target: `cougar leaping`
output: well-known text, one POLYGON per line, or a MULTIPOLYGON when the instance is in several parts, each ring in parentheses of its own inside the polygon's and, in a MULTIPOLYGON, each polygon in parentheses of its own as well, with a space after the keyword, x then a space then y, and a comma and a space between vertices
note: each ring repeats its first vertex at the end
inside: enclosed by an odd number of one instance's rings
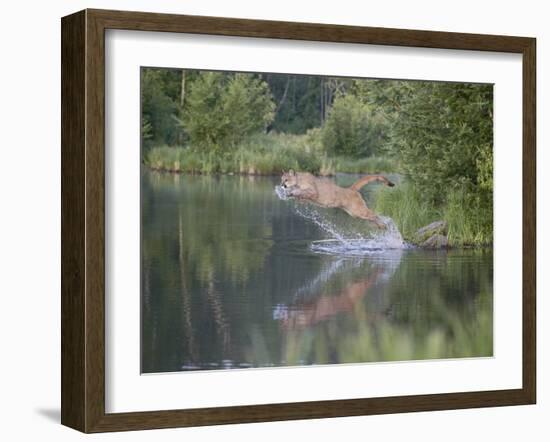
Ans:
POLYGON ((369 209, 359 191, 363 186, 373 181, 380 181, 393 188, 394 184, 382 175, 369 175, 362 177, 354 183, 348 188, 344 188, 337 185, 330 179, 317 177, 309 173, 297 173, 292 170, 283 174, 281 180, 281 187, 285 190, 286 196, 310 202, 322 207, 342 209, 352 216, 358 218, 364 219, 374 224, 379 228, 385 227, 379 216, 369 209))

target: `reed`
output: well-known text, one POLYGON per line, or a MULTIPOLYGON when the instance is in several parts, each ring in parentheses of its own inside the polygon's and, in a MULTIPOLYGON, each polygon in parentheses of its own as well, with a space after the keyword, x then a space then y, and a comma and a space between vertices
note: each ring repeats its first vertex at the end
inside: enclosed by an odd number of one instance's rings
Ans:
POLYGON ((448 225, 448 238, 450 246, 484 246, 492 244, 492 211, 489 205, 477 201, 476 197, 461 189, 455 189, 449 190, 444 199, 444 203, 438 207, 426 201, 417 189, 411 184, 406 182, 393 188, 381 187, 376 194, 374 205, 374 210, 378 213, 391 217, 398 227, 406 240, 411 240, 418 229, 434 221, 445 220, 448 225))
POLYGON ((245 142, 222 151, 212 151, 191 146, 161 146, 152 148, 145 154, 144 163, 152 169, 177 173, 204 174, 220 174, 277 175, 286 170, 292 169, 327 176, 333 175, 338 172, 347 173, 366 173, 389 172, 395 170, 393 163, 388 159, 377 157, 363 158, 333 157, 327 156, 318 140, 318 136, 315 131, 311 131, 304 135, 281 134, 275 133, 256 135, 248 138, 245 142))

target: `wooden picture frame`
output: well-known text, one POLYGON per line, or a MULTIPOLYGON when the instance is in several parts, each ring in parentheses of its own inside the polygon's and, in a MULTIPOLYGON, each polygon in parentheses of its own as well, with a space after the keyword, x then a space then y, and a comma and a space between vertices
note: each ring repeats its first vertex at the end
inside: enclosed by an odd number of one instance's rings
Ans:
POLYGON ((84 432, 98 432, 316 418, 527 404, 536 403, 536 309, 535 305, 536 263, 536 70, 536 42, 533 38, 300 23, 99 10, 84 10, 62 19, 62 296, 62 424, 84 432), (305 402, 109 414, 105 412, 105 95, 105 29, 152 31, 298 40, 517 53, 523 56, 523 335, 523 385, 519 389, 305 402))

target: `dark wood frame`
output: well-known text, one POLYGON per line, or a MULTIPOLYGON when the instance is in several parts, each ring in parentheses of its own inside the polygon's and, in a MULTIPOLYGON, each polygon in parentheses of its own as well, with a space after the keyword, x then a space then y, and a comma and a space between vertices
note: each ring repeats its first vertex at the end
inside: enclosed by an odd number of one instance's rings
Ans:
POLYGON ((536 169, 536 42, 534 38, 315 24, 99 10, 85 10, 62 18, 62 339, 62 423, 84 432, 97 432, 315 418, 527 404, 534 404, 536 400, 536 169), (518 53, 523 55, 523 386, 519 389, 291 403, 107 414, 105 410, 105 226, 105 82, 105 29, 119 29, 319 41, 518 53))

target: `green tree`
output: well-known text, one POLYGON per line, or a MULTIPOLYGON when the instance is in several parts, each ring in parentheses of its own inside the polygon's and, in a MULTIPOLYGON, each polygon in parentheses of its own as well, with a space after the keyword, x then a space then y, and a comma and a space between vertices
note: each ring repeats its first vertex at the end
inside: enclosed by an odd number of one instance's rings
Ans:
POLYGON ((346 155, 358 157, 365 157, 373 155, 380 149, 383 139, 382 123, 380 117, 375 116, 370 110, 368 105, 352 94, 338 96, 334 101, 322 130, 322 142, 325 149, 330 155, 346 155))
POLYGON ((478 195, 485 200, 490 200, 492 196, 492 163, 493 129, 492 106, 493 91, 491 85, 446 83, 440 82, 409 82, 401 94, 392 119, 392 130, 387 147, 394 156, 399 157, 403 171, 428 199, 437 204, 445 201, 446 193, 450 190, 461 190, 478 195))
POLYGON ((183 116, 183 123, 185 130, 189 136, 192 147, 197 148, 221 151, 229 150, 249 135, 264 130, 273 119, 275 106, 267 84, 258 77, 248 74, 235 74, 229 75, 216 72, 201 72, 191 86, 186 98, 186 103, 183 116))
POLYGON ((228 116, 223 115, 221 111, 221 106, 224 88, 225 78, 224 74, 216 72, 205 72, 199 74, 191 87, 190 87, 186 97, 186 106, 183 113, 182 124, 190 138, 192 143, 196 145, 209 146, 213 146, 227 137, 228 130, 227 123, 228 116))
POLYGON ((391 132, 386 145, 389 153, 399 160, 401 170, 414 187, 420 199, 418 203, 441 209, 444 217, 449 223, 449 235, 458 238, 467 238, 472 243, 491 242, 493 227, 493 85, 432 82, 402 82, 393 86, 392 95, 394 99, 386 104, 386 112, 390 120, 391 132))
POLYGON ((241 141, 249 135, 260 132, 265 130, 268 124, 272 122, 274 118, 275 105, 267 83, 256 77, 249 74, 236 74, 229 81, 227 88, 224 92, 222 102, 222 108, 224 112, 228 117, 228 124, 230 133, 226 141, 233 145, 241 141))

